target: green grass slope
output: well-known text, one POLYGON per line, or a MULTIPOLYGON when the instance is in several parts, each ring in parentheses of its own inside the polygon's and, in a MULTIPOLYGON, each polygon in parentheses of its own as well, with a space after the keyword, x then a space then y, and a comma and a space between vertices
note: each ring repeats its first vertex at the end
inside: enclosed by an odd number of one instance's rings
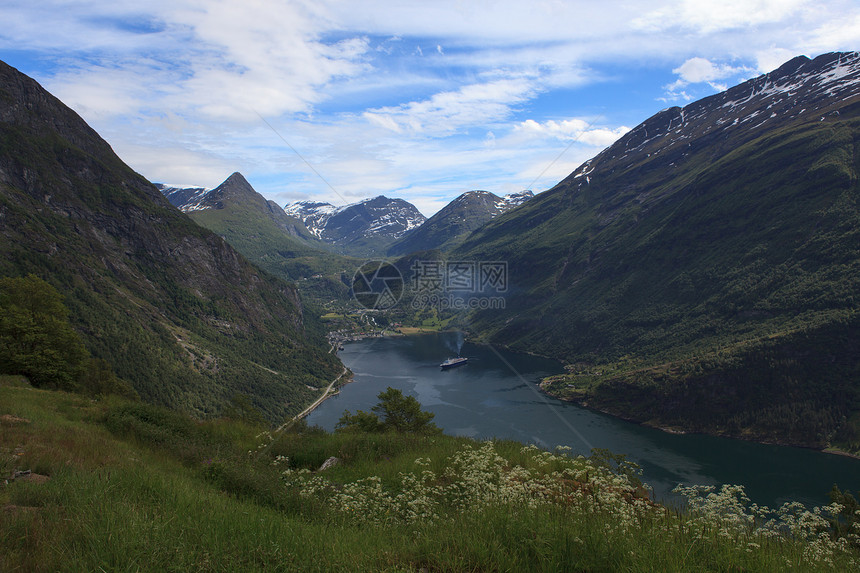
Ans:
POLYGON ((10 379, 0 379, 0 478, 0 496, 0 570, 55 571, 135 570, 140 571, 576 571, 715 571, 854 570, 860 557, 856 538, 829 521, 828 509, 818 514, 788 505, 775 512, 748 506, 740 489, 727 487, 708 499, 688 488, 689 506, 683 513, 651 502, 629 467, 605 454, 575 459, 510 442, 480 442, 440 435, 329 433, 303 427, 282 434, 259 434, 261 428, 230 420, 196 421, 166 409, 117 399, 95 401, 71 394, 37 390, 10 379), (316 471, 329 456, 338 456, 340 463, 327 471, 316 471), (770 526, 754 518, 774 517, 770 526))

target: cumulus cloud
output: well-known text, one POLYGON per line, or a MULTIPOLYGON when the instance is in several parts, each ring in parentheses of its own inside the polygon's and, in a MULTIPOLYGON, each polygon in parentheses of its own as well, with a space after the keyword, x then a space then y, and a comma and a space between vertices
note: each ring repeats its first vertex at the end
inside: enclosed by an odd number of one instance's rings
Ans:
POLYGON ((564 141, 577 141, 587 145, 598 147, 605 147, 611 144, 631 129, 625 126, 620 126, 616 128, 596 127, 591 123, 581 119, 572 119, 559 121, 551 120, 540 122, 529 119, 515 126, 515 131, 527 134, 531 136, 548 137, 564 141))
POLYGON ((754 71, 750 68, 742 66, 733 66, 725 64, 716 64, 707 59, 700 57, 694 57, 687 60, 680 66, 671 71, 678 76, 678 80, 664 87, 667 95, 665 99, 682 99, 689 100, 694 97, 683 90, 692 84, 706 84, 716 91, 721 91, 727 88, 727 84, 717 81, 732 78, 739 78, 754 71))

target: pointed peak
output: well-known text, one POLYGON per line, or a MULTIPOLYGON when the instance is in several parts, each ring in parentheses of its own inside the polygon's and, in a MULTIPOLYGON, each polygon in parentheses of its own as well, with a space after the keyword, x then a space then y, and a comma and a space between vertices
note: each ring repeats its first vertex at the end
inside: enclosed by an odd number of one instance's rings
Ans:
POLYGON ((249 182, 246 179, 241 173, 237 171, 231 174, 224 182, 224 184, 230 183, 233 184, 241 184, 250 186, 249 182))
POLYGON ((257 194, 256 190, 253 187, 240 172, 234 172, 220 185, 214 190, 215 193, 227 191, 235 192, 239 191, 240 192, 257 194))

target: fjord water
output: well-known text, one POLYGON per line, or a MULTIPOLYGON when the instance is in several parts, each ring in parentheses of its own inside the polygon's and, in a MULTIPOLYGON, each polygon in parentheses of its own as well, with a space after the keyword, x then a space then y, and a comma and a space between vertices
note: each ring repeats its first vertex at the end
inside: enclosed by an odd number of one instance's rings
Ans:
POLYGON ((860 489, 860 460, 799 448, 761 444, 695 434, 677 435, 638 425, 546 396, 536 385, 542 377, 563 371, 556 361, 465 342, 460 353, 470 360, 467 365, 448 370, 440 369, 439 364, 448 357, 457 355, 458 333, 443 333, 393 338, 371 339, 347 344, 338 356, 355 374, 354 382, 343 387, 339 395, 326 401, 308 417, 308 423, 332 430, 345 409, 369 411, 377 402, 377 394, 391 386, 417 398, 424 408, 435 413, 434 422, 448 434, 478 438, 511 439, 544 447, 570 446, 575 454, 589 455, 591 448, 606 448, 643 466, 643 481, 652 486, 658 499, 672 499, 671 490, 677 483, 710 485, 743 484, 753 502, 776 507, 787 501, 800 501, 810 506, 828 503, 827 493, 834 483, 854 491, 860 489))

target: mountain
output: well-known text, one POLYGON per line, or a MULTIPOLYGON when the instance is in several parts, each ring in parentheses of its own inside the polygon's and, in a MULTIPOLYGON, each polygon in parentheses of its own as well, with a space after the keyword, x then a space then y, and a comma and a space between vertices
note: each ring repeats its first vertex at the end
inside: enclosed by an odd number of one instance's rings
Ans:
MULTIPOLYGON (((268 200, 254 190, 241 173, 236 172, 215 189, 195 188, 178 188, 155 184, 170 202, 194 218, 197 211, 233 209, 242 206, 263 215, 288 235, 321 247, 323 245, 317 241, 301 221, 286 214, 274 201, 268 200)), ((234 216, 231 222, 235 224, 250 223, 248 219, 234 216)), ((228 216, 226 211, 221 217, 228 216)))
POLYGON ((103 359, 146 400, 189 411, 201 416, 217 414, 236 394, 244 394, 274 422, 302 409, 342 368, 328 351, 320 324, 302 313, 302 303, 296 288, 256 268, 217 235, 201 227, 170 204, 159 190, 123 163, 105 141, 78 116, 31 79, 4 63, 0 65, 0 276, 38 275, 64 294, 71 321, 93 356, 103 359))
POLYGON ((255 264, 281 278, 297 282, 305 299, 320 302, 333 298, 348 299, 348 289, 341 276, 344 271, 350 276, 358 264, 330 251, 330 246, 311 234, 301 221, 287 214, 274 202, 261 196, 240 173, 234 173, 216 188, 194 197, 193 201, 185 204, 181 207, 195 222, 221 236, 232 246, 255 264))
POLYGON ((332 245, 342 253, 357 256, 367 256, 385 253, 388 246, 422 224, 426 219, 412 204, 402 199, 392 199, 381 196, 340 207, 336 207, 331 204, 311 201, 303 201, 290 204, 283 207, 286 213, 302 221, 313 235, 332 245))
POLYGON ((475 231, 451 256, 457 260, 508 261, 508 287, 503 311, 477 311, 470 317, 473 331, 495 342, 568 360, 571 374, 545 383, 549 391, 631 419, 656 425, 821 447, 833 442, 860 451, 860 243, 860 53, 833 53, 814 58, 797 57, 772 72, 686 106, 666 109, 645 121, 551 189, 475 231))
POLYGON ((299 219, 313 235, 321 240, 323 239, 322 235, 327 221, 338 208, 329 203, 313 201, 308 200, 292 203, 284 206, 284 212, 289 215, 299 219))
POLYGON ((195 210, 197 204, 201 198, 212 190, 207 188, 181 185, 174 185, 159 183, 154 183, 155 187, 167 198, 170 203, 184 212, 195 210))
POLYGON ((496 217, 522 204, 534 195, 528 190, 500 197, 488 191, 477 190, 464 193, 458 197, 430 218, 414 231, 403 237, 389 248, 388 254, 394 256, 435 249, 446 250, 454 247, 470 233, 496 217))

